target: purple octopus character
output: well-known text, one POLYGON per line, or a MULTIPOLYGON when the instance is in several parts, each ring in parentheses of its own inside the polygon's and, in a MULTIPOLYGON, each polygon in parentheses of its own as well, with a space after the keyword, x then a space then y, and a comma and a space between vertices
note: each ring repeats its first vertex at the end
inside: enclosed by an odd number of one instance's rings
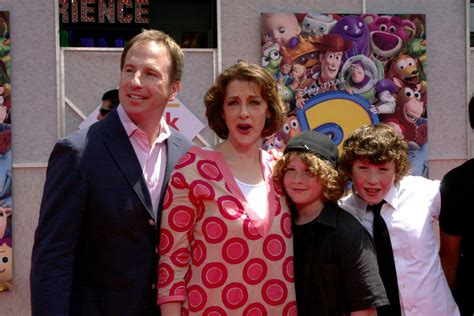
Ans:
POLYGON ((361 17, 353 15, 345 16, 338 21, 332 29, 330 33, 337 34, 341 36, 346 40, 352 41, 353 44, 352 47, 345 51, 342 58, 343 63, 348 59, 353 56, 358 55, 362 55, 369 56, 370 40, 370 33, 367 25, 361 17))

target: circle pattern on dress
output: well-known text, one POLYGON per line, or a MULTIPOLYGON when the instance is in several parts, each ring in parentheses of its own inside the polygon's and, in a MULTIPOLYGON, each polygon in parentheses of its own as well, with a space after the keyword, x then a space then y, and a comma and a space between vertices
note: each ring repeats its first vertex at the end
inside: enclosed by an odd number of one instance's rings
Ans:
POLYGON ((196 180, 191 183, 189 187, 191 195, 195 197, 196 199, 201 200, 210 200, 214 199, 215 195, 215 194, 214 190, 210 184, 204 181, 200 180, 196 180))
POLYGON ((284 307, 283 311, 283 315, 286 316, 297 316, 297 306, 296 301, 291 301, 284 307))
POLYGON ((211 262, 213 263, 206 264, 203 269, 201 273, 201 278, 203 283, 206 287, 211 289, 216 288, 222 286, 226 282, 228 277, 228 273, 227 269, 224 264, 217 262, 211 262))
POLYGON ((195 221, 198 222, 203 218, 205 211, 205 204, 201 201, 200 201, 195 205, 196 209, 196 217, 195 221))
POLYGON ((242 205, 238 199, 232 196, 227 195, 225 196, 219 197, 217 200, 218 208, 223 217, 224 217, 231 220, 239 219, 242 215, 244 212, 242 205))
POLYGON ((170 206, 173 199, 173 194, 170 186, 167 186, 165 192, 165 194, 163 200, 162 210, 166 210, 170 206))
POLYGON ((170 290, 170 295, 186 295, 186 291, 185 282, 183 281, 179 281, 172 286, 170 290))
POLYGON ((197 162, 197 169, 199 173, 203 178, 214 181, 218 181, 222 180, 223 176, 215 161, 210 160, 201 160, 197 162))
POLYGON ((170 250, 173 245, 174 239, 172 234, 168 229, 164 228, 163 227, 160 231, 160 233, 159 250, 160 254, 167 254, 170 250))
POLYGON ((203 316, 227 316, 227 314, 223 308, 216 306, 211 306, 207 308, 206 308, 203 313, 203 316))
POLYGON ((247 259, 249 253, 249 249, 246 241, 238 237, 234 237, 226 241, 222 249, 222 255, 225 261, 231 264, 238 264, 247 259))
POLYGON ((230 309, 236 309, 241 307, 247 303, 248 297, 248 292, 245 286, 241 283, 233 282, 224 287, 222 294, 222 301, 225 306, 230 309))
POLYGON ((291 238, 292 234, 292 227, 291 229, 292 224, 291 217, 290 213, 285 213, 281 215, 280 227, 282 232, 285 237, 290 238, 291 238))
POLYGON ((207 295, 204 289, 201 287, 197 285, 192 285, 188 287, 188 301, 189 311, 192 312, 198 312, 203 309, 207 301, 207 295))
POLYGON ((290 257, 286 258, 284 262, 282 267, 284 279, 285 278, 288 282, 293 283, 294 281, 294 261, 293 256, 288 256, 290 257))
POLYGON ((284 241, 282 236, 275 234, 270 234, 265 240, 263 244, 263 252, 266 258, 267 258, 274 261, 280 260, 285 255, 286 249, 286 245, 284 241))
POLYGON ((245 237, 251 240, 256 240, 261 238, 262 237, 259 232, 255 227, 254 224, 249 217, 245 218, 243 225, 243 230, 245 237))
POLYGON ((168 285, 173 281, 174 275, 173 269, 169 264, 165 263, 161 263, 160 265, 159 263, 158 274, 158 283, 160 287, 164 287, 168 285))
POLYGON ((174 252, 173 253, 170 258, 171 262, 178 267, 186 267, 189 263, 191 255, 189 250, 186 248, 182 248, 178 249, 174 252))
POLYGON ((285 301, 287 297, 288 292, 286 286, 282 280, 272 279, 265 282, 262 288, 262 296, 265 302, 270 305, 275 306, 281 305, 285 301))
POLYGON ((259 258, 253 258, 248 261, 245 265, 243 271, 243 278, 246 283, 251 285, 255 285, 259 283, 266 277, 268 269, 267 265, 263 259, 259 258))
POLYGON ((194 220, 194 213, 193 209, 187 206, 182 205, 178 205, 172 209, 169 215, 168 220, 168 224, 171 228, 173 230, 177 232, 185 232, 189 230, 193 226, 194 220))
POLYGON ((203 221, 202 226, 202 230, 204 237, 208 243, 215 244, 222 242, 226 238, 227 234, 227 227, 222 219, 218 217, 214 216, 210 216, 203 221))
POLYGON ((175 166, 175 169, 180 169, 188 165, 192 164, 195 160, 196 156, 194 153, 188 152, 187 152, 179 159, 175 166))
MULTIPOLYGON (((203 241, 201 240, 196 240, 191 244, 192 254, 192 263, 193 265, 198 267, 203 263, 206 258, 207 255, 206 248, 203 241)), ((190 271, 192 270, 187 270, 190 271)))
POLYGON ((184 189, 188 186, 185 178, 184 175, 178 172, 175 172, 171 177, 171 178, 170 182, 173 187, 177 189, 184 189))
POLYGON ((267 312, 264 306, 260 303, 251 303, 253 304, 249 304, 245 309, 242 315, 245 316, 267 316, 267 312))

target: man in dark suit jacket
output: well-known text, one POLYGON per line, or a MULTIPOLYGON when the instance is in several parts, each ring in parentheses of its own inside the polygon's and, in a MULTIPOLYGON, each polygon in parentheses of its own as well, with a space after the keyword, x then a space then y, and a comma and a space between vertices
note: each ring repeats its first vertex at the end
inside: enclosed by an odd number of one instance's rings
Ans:
POLYGON ((179 91, 183 65, 183 53, 177 44, 167 35, 159 31, 144 31, 128 42, 122 54, 120 83, 119 88, 121 105, 102 121, 59 140, 50 156, 38 225, 35 236, 30 277, 32 315, 160 315, 156 303, 157 261, 156 249, 159 241, 159 224, 161 205, 170 174, 181 155, 193 144, 179 134, 170 132, 162 116, 167 102, 174 99, 179 91))

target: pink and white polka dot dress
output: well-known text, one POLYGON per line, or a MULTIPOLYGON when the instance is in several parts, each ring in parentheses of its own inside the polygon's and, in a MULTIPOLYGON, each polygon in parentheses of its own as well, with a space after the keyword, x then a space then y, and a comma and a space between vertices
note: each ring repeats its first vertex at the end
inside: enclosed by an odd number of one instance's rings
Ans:
POLYGON ((261 152, 262 171, 267 184, 268 194, 267 198, 269 210, 267 217, 262 220, 248 205, 221 153, 194 147, 180 159, 172 175, 165 195, 162 215, 159 250, 160 254, 158 292, 158 304, 169 302, 183 302, 182 315, 207 315, 211 316, 230 315, 297 315, 296 308, 293 269, 293 251, 290 214, 281 192, 276 192, 270 177, 272 159, 265 151, 261 152))

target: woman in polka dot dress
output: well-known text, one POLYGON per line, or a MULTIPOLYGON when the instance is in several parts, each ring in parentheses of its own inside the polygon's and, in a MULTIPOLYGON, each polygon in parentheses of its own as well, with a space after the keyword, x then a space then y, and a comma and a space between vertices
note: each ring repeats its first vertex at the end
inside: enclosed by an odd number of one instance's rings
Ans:
POLYGON ((296 315, 293 268, 293 252, 290 214, 282 193, 276 191, 271 177, 272 157, 260 149, 263 138, 279 130, 283 119, 284 107, 280 101, 274 80, 265 70, 254 64, 240 62, 221 73, 205 96, 206 114, 210 126, 224 141, 212 149, 191 148, 179 161, 172 175, 163 203, 159 250, 160 255, 158 301, 163 315, 296 315))

